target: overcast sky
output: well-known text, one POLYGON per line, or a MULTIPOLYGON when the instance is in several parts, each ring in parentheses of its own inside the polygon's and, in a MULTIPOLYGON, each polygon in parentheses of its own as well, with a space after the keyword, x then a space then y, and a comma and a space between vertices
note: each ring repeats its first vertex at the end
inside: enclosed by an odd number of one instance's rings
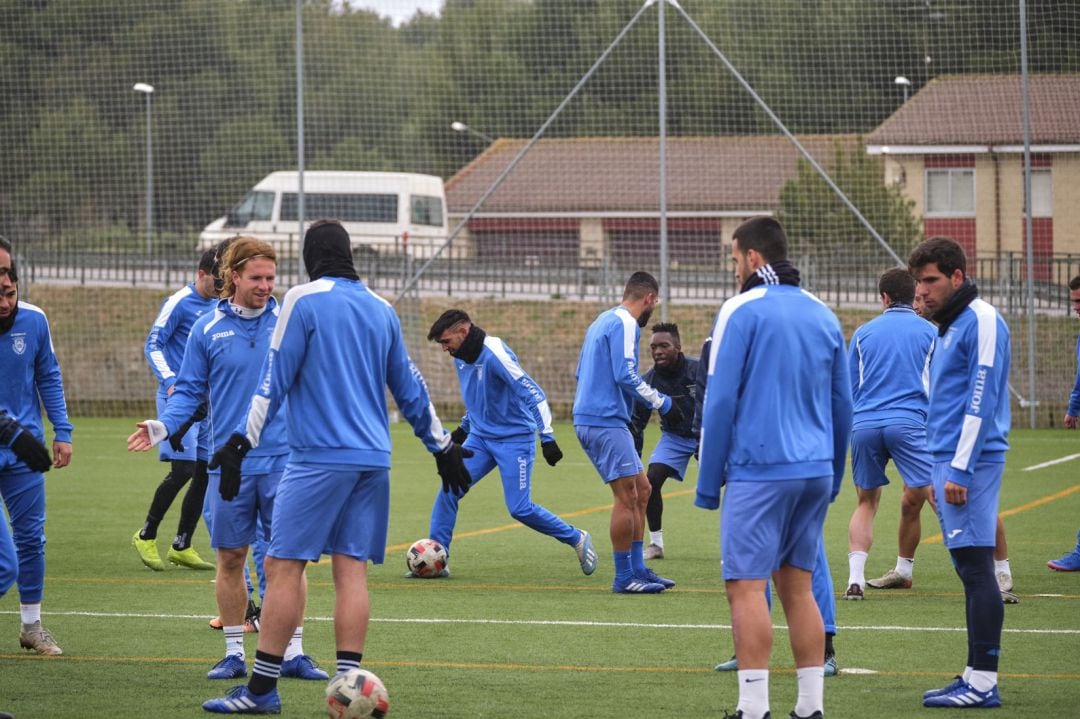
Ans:
POLYGON ((391 18, 396 26, 408 20, 419 10, 423 10, 426 14, 438 14, 441 8, 443 0, 348 0, 351 5, 375 11, 381 15, 391 18))

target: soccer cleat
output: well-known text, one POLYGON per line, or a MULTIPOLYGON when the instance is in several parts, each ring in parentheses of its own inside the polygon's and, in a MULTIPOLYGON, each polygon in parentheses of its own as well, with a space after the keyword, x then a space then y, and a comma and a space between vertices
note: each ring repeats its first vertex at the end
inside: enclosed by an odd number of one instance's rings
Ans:
POLYGON ((647 582, 632 576, 626 582, 621 583, 616 579, 613 583, 612 588, 612 592, 618 594, 651 594, 663 592, 665 588, 662 584, 647 582))
POLYGON ((879 578, 867 581, 867 586, 877 589, 908 589, 912 587, 912 581, 911 577, 904 577, 894 569, 887 572, 879 578))
MULTIPOLYGON (((729 714, 725 709, 725 713, 723 719, 743 719, 744 715, 742 710, 737 710, 734 714, 729 714)), ((762 719, 771 719, 771 712, 766 712, 762 719)))
POLYGON ((864 599, 864 594, 863 589, 858 583, 851 583, 843 596, 843 600, 856 601, 860 601, 864 599))
POLYGON ((792 711, 789 716, 789 719, 825 719, 822 711, 819 710, 814 712, 814 713, 807 717, 802 717, 798 715, 795 711, 792 711))
POLYGON ((650 543, 644 550, 644 560, 663 559, 665 556, 663 547, 650 543))
POLYGON ((220 616, 217 616, 209 621, 209 628, 216 630, 223 630, 223 622, 220 616))
POLYGON ((299 655, 291 659, 284 661, 281 666, 281 677, 288 677, 297 678, 305 680, 320 680, 324 681, 329 679, 328 673, 321 669, 311 657, 307 655, 299 655))
POLYGON ((201 558, 192 546, 182 550, 178 550, 174 547, 170 547, 167 557, 167 561, 177 566, 181 566, 196 570, 212 570, 216 569, 215 565, 205 561, 201 558))
POLYGON ((32 624, 23 624, 20 635, 20 644, 22 648, 33 651, 40 655, 56 656, 63 653, 48 630, 44 629, 40 621, 36 621, 32 624))
POLYGON ((826 657, 824 664, 824 677, 833 677, 838 675, 838 666, 835 654, 826 657))
POLYGON ((0 711, 0 719, 14 719, 13 715, 6 712, 4 712, 0 711))
POLYGON ((1000 593, 1003 604, 1018 604, 1020 601, 1018 596, 1012 592, 1001 590, 1000 593))
POLYGON ((715 666, 713 671, 722 672, 730 672, 738 670, 738 664, 736 656, 733 655, 730 659, 715 666))
POLYGON ((238 655, 234 654, 228 655, 214 665, 212 669, 207 673, 207 678, 212 680, 227 679, 239 679, 247 676, 245 659, 238 655))
POLYGON ((645 574, 635 575, 637 579, 647 582, 659 584, 663 586, 665 590, 673 588, 676 586, 676 582, 658 575, 652 570, 646 566, 645 574))
POLYGON ((1013 588, 1013 579, 1011 573, 999 572, 996 575, 997 583, 1001 592, 1010 592, 1013 588))
POLYGON ((587 531, 581 530, 581 534, 578 542, 575 547, 581 569, 586 576, 593 574, 597 566, 598 560, 598 556, 593 546, 591 536, 587 531))
POLYGON ((956 675, 951 683, 942 688, 924 692, 923 699, 929 699, 929 698, 947 694, 953 691, 957 688, 965 684, 962 675, 956 675))
POLYGON ((132 539, 132 545, 137 552, 143 564, 148 568, 154 571, 164 571, 165 567, 159 555, 156 544, 156 540, 147 539, 145 540, 140 538, 140 530, 135 533, 132 539))
POLYGON ((1065 572, 1073 572, 1080 571, 1080 551, 1074 550, 1057 559, 1048 561, 1047 566, 1053 570, 1065 572))
POLYGON ((925 698, 923 702, 924 707, 935 708, 996 708, 1001 706, 1000 694, 996 685, 986 692, 980 692, 966 682, 962 682, 950 691, 925 698))
POLYGON ((406 579, 427 579, 450 578, 450 571, 448 567, 444 567, 439 573, 426 577, 422 577, 409 570, 404 576, 406 579))
POLYGON ((281 710, 281 704, 278 692, 276 688, 266 694, 258 695, 252 694, 244 684, 232 688, 225 697, 208 700, 201 705, 204 710, 212 713, 231 714, 279 714, 281 710))

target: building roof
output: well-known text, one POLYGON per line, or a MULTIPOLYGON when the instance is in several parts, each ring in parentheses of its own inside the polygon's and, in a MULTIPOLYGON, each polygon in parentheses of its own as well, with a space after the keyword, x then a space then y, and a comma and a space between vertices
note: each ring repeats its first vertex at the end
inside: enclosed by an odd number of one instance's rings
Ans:
MULTIPOLYGON (((866 141, 869 146, 938 145, 952 146, 975 145, 1017 145, 1023 143, 1021 80, 1020 75, 960 75, 934 78, 870 134, 866 141)), ((1080 141, 1080 74, 1034 75, 1028 80, 1031 103, 1031 143, 1036 144, 1074 144, 1080 141)))
MULTIPOLYGON (((658 208, 658 139, 654 137, 595 137, 597 138, 540 139, 478 212, 482 215, 490 213, 555 213, 656 212, 658 208)), ((769 211, 778 207, 780 190, 795 174, 798 151, 786 137, 780 135, 671 138, 667 139, 668 212, 725 213, 769 211)), ((449 212, 460 216, 470 210, 528 141, 519 139, 499 139, 449 180, 445 186, 449 212)), ((858 148, 856 135, 818 135, 798 137, 800 142, 821 165, 831 164, 837 142, 849 149, 858 148)))

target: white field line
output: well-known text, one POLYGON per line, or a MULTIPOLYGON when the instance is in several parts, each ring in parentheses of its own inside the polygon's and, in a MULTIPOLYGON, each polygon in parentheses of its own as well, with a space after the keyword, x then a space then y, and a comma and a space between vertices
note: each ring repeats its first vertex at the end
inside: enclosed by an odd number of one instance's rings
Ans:
POLYGON ((1080 453, 1065 456, 1023 468, 1022 471, 1031 471, 1071 461, 1080 457, 1080 453))
MULTIPOLYGON (((730 630, 732 626, 724 624, 692 624, 542 620, 458 619, 444 618, 373 618, 369 621, 376 623, 431 624, 538 626, 555 626, 597 628, 610 628, 716 630, 730 630)), ((128 619, 209 620, 211 616, 203 615, 148 613, 122 613, 75 611, 47 611, 48 616, 61 616, 128 619)), ((964 627, 923 627, 892 625, 839 625, 838 630, 850 631, 946 632, 963 633, 967 631, 964 627)), ((1012 634, 1080 635, 1080 629, 1015 629, 1006 627, 1001 631, 1012 634)), ((333 622, 332 616, 305 617, 305 622, 333 622)), ((15 615, 19 611, 0 611, 0 614, 15 615)), ((774 625, 775 630, 786 630, 786 626, 774 625)))

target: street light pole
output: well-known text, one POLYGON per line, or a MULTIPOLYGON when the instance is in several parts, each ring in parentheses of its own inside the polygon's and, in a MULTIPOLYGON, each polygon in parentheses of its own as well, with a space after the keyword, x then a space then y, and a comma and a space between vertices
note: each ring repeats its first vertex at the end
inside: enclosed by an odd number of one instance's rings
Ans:
POLYGON ((912 84, 910 80, 904 76, 897 76, 893 81, 895 85, 903 86, 903 98, 905 104, 908 100, 909 90, 912 84))
POLYGON ((470 133, 484 140, 490 144, 495 142, 495 139, 488 135, 475 129, 464 123, 459 121, 453 121, 450 126, 453 131, 461 133, 466 132, 470 133))
POLYGON ((146 244, 147 255, 151 254, 152 250, 153 228, 153 171, 152 148, 152 95, 154 91, 154 86, 144 83, 136 83, 133 87, 133 91, 144 93, 146 100, 146 244))

